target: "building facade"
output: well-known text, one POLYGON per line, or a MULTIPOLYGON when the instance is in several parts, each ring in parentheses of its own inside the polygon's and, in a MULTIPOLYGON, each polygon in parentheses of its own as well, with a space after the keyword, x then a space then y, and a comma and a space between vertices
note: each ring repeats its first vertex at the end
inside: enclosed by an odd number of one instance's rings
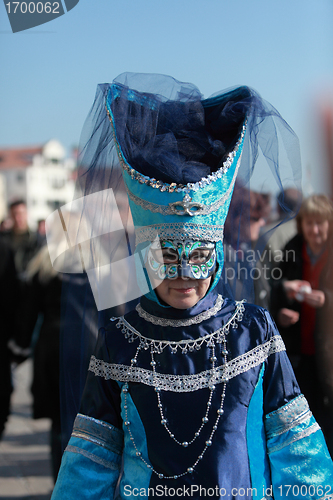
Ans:
MULTIPOLYGON (((54 210, 72 200, 74 192, 76 163, 74 158, 68 158, 62 144, 54 139, 49 141, 43 146, 23 148, 0 149, 0 174, 4 181, 2 201, 5 206, 16 200, 21 199, 25 200, 27 205, 29 226, 35 229, 39 220, 43 220, 54 210)), ((0 213, 1 219, 5 217, 6 213, 0 213)))

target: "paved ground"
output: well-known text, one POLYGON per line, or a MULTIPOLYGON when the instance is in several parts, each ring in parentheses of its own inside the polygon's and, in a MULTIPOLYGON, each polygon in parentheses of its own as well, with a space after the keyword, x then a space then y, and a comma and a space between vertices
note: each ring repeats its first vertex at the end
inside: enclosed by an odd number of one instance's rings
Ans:
POLYGON ((2 440, 0 444, 0 500, 50 500, 53 484, 50 465, 49 433, 50 421, 47 419, 31 420, 31 397, 29 390, 31 375, 31 362, 28 360, 13 371, 15 390, 12 397, 12 411, 2 440))

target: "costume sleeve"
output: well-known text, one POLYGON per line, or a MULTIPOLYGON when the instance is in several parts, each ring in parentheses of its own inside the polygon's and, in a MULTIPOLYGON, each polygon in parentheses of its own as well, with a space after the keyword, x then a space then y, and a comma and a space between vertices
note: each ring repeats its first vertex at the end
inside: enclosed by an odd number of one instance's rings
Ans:
MULTIPOLYGON (((266 431, 267 449, 271 471, 272 487, 272 496, 276 499, 302 498, 306 500, 314 500, 328 497, 333 499, 333 465, 322 433, 310 410, 305 398, 300 392, 291 367, 285 351, 281 351, 268 357, 265 373, 264 392, 265 427, 266 431)), ((269 335, 279 335, 273 322, 267 312, 269 335)))
MULTIPOLYGON (((123 438, 122 423, 120 415, 120 390, 117 383, 98 376, 89 371, 82 399, 80 411, 75 420, 72 434, 64 453, 56 485, 51 500, 72 500, 77 497, 81 500, 112 500, 119 475, 121 463, 123 446, 123 438)), ((109 358, 105 340, 105 333, 102 328, 99 337, 95 357, 108 362, 109 358)))

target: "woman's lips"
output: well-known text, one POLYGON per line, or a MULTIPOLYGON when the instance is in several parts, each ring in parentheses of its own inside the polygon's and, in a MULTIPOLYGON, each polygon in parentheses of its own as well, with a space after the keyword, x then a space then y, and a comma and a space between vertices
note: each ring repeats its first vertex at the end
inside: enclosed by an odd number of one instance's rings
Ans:
POLYGON ((193 285, 192 287, 180 288, 173 288, 173 290, 177 291, 175 292, 184 293, 188 293, 195 289, 195 288, 193 285))

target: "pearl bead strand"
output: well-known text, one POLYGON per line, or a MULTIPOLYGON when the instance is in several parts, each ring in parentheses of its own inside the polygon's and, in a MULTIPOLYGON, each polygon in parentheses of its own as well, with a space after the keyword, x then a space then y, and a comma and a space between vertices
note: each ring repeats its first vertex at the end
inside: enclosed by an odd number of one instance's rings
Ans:
MULTIPOLYGON (((164 415, 163 410, 163 406, 161 400, 161 396, 160 392, 155 385, 155 391, 157 396, 158 406, 160 413, 161 419, 161 423, 164 427, 168 433, 171 438, 179 445, 186 448, 194 442, 199 436, 205 424, 207 424, 209 421, 208 417, 215 388, 215 384, 211 384, 209 388, 210 392, 206 407, 206 411, 204 416, 201 420, 201 424, 199 428, 195 433, 193 438, 189 441, 179 441, 175 436, 170 430, 167 424, 167 420, 164 415)), ((212 369, 216 368, 215 367, 215 363, 217 359, 215 355, 215 345, 211 345, 211 355, 210 360, 212 364, 212 369)), ((154 358, 154 352, 151 348, 151 365, 153 370, 154 376, 156 373, 156 362, 154 358)))
MULTIPOLYGON (((219 421, 224 412, 224 404, 228 379, 226 377, 221 384, 223 384, 220 405, 217 411, 217 417, 209 437, 205 442, 204 448, 193 464, 180 474, 167 476, 155 470, 153 466, 143 457, 136 444, 131 429, 131 423, 128 418, 128 414, 127 395, 129 391, 129 387, 127 382, 124 383, 122 390, 124 401, 124 406, 125 418, 124 422, 137 456, 145 465, 150 470, 161 479, 177 479, 188 474, 192 474, 198 464, 203 458, 207 450, 212 444, 213 438, 218 426, 219 421)), ((205 415, 202 419, 202 423, 198 430, 190 442, 177 440, 167 426, 167 423, 164 417, 163 409, 161 401, 159 388, 155 386, 155 390, 157 395, 158 405, 160 412, 162 425, 164 426, 172 439, 181 446, 186 447, 193 443, 199 436, 203 427, 209 421, 208 416, 212 398, 215 388, 213 379, 210 388, 210 392, 205 415)), ((222 353, 224 365, 227 361, 227 344, 225 335, 223 335, 222 342, 222 353)), ((216 360, 215 351, 215 345, 213 341, 208 345, 211 349, 211 356, 210 360, 214 369, 216 360)), ((131 362, 130 371, 137 362, 138 355, 142 347, 139 345, 135 355, 131 362)), ((151 355, 152 360, 151 364, 155 375, 156 372, 156 363, 154 359, 154 352, 152 348, 151 355)))

